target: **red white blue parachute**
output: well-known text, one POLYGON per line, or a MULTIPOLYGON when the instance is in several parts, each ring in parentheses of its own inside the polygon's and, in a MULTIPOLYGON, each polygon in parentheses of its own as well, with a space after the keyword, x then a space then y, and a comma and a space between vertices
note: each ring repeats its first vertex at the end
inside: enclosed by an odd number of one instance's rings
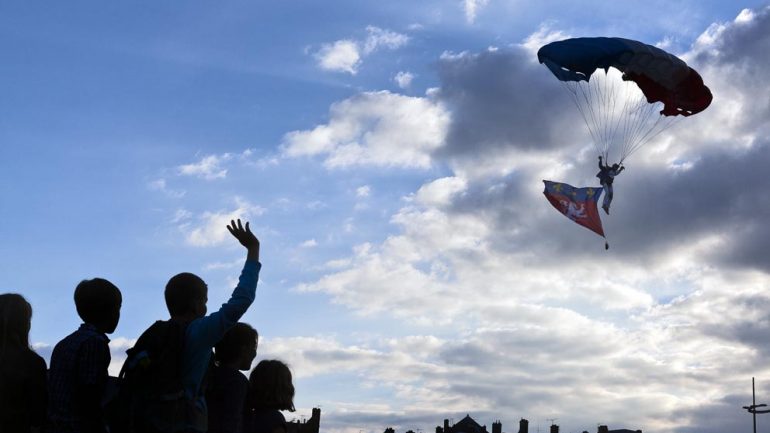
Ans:
POLYGON ((701 112, 708 107, 712 100, 712 94, 698 73, 679 58, 658 48, 636 41, 619 38, 595 37, 568 39, 547 44, 538 50, 538 59, 556 76, 569 92, 583 117, 599 153, 609 162, 611 158, 621 162, 654 137, 669 127, 675 120, 701 112), (602 69, 604 73, 595 73, 597 69, 602 69))

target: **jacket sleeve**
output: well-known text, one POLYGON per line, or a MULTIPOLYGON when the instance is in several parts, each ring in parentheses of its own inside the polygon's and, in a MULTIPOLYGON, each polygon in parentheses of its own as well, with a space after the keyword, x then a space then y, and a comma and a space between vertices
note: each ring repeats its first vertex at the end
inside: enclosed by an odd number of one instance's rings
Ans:
POLYGON ((235 324, 243 315, 254 301, 259 272, 261 268, 261 263, 247 260, 240 275, 239 282, 228 301, 221 306, 219 310, 205 317, 190 322, 188 332, 195 335, 194 341, 199 345, 213 347, 224 336, 225 332, 235 324))

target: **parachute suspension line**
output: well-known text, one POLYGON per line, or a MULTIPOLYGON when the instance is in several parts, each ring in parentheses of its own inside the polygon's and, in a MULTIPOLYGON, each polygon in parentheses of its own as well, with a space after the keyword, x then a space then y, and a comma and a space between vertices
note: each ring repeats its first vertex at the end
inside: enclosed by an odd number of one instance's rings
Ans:
POLYGON ((596 114, 595 126, 598 132, 599 140, 599 144, 604 153, 608 151, 606 144, 603 126, 604 115, 606 110, 602 110, 603 104, 604 102, 602 89, 597 80, 591 78, 596 78, 592 75, 588 81, 589 96, 596 114))
POLYGON ((589 113, 591 116, 591 121, 586 123, 593 126, 596 136, 595 141, 595 145, 600 154, 606 155, 607 149, 601 138, 599 117, 600 113, 598 113, 600 107, 594 107, 597 97, 593 96, 598 92, 595 92, 593 86, 589 78, 587 85, 583 86, 576 82, 576 85, 581 91, 589 113))
POLYGON ((591 88, 596 96, 592 99, 597 115, 597 128, 600 132, 600 144, 603 149, 603 153, 607 159, 610 149, 610 143, 608 142, 607 131, 607 106, 608 102, 607 95, 608 90, 601 79, 593 79, 591 88))
POLYGON ((599 127, 601 130, 601 141, 604 151, 605 158, 609 158, 610 143, 608 134, 609 112, 608 107, 610 99, 609 91, 610 91, 605 80, 595 74, 593 81, 596 93, 598 96, 595 100, 597 103, 597 108, 599 123, 599 127))
POLYGON ((624 82, 625 88, 624 97, 626 100, 628 108, 623 114, 623 116, 626 120, 622 143, 619 147, 620 157, 621 161, 626 155, 628 143, 632 141, 638 130, 642 125, 642 119, 643 117, 639 111, 642 108, 640 104, 640 98, 634 92, 633 85, 629 85, 630 83, 624 82))
MULTIPOLYGON (((628 98, 622 98, 623 102, 623 106, 619 107, 620 104, 616 102, 620 99, 614 95, 613 97, 612 114, 615 120, 614 122, 615 126, 612 135, 611 139, 614 144, 618 140, 623 141, 624 134, 618 135, 618 130, 619 132, 622 123, 627 121, 627 117, 621 115, 627 110, 628 102, 628 98), (618 114, 616 111, 616 107, 620 109, 618 114)), ((613 86, 616 90, 616 93, 623 92, 621 93, 626 93, 626 87, 621 84, 617 85, 613 82, 613 86)))
POLYGON ((624 141, 623 148, 621 156, 621 160, 626 158, 630 147, 632 147, 644 129, 648 121, 650 113, 651 113, 649 104, 646 104, 645 98, 637 95, 635 98, 631 97, 633 104, 632 109, 628 116, 630 120, 631 127, 624 141))
POLYGON ((655 137, 667 130, 675 124, 677 124, 682 118, 681 116, 671 117, 667 117, 664 120, 662 114, 657 122, 655 127, 654 125, 648 132, 635 146, 631 148, 627 155, 628 157, 644 145, 655 137), (662 125, 656 132, 657 123, 659 123, 662 125))
POLYGON ((599 149, 597 136, 592 127, 592 122, 589 120, 588 105, 585 92, 577 82, 570 82, 560 81, 571 96, 583 119, 588 128, 590 134, 595 148, 601 155, 602 151, 599 149), (578 90, 580 90, 581 95, 578 95, 578 90), (584 106, 581 101, 586 102, 584 106))
POLYGON ((631 116, 626 114, 632 112, 632 96, 631 98, 632 88, 631 90, 627 84, 623 86, 624 91, 623 96, 624 101, 624 105, 620 117, 622 118, 623 126, 621 137, 622 137, 621 141, 623 142, 623 149, 621 150, 620 161, 621 163, 623 159, 625 154, 626 139, 632 126, 631 120, 631 116))
POLYGON ((634 130, 633 134, 626 143, 626 148, 624 152, 626 156, 636 148, 643 142, 644 138, 648 135, 650 130, 656 126, 660 121, 660 115, 656 114, 657 109, 655 104, 646 104, 645 101, 640 101, 639 107, 636 111, 636 117, 639 119, 637 128, 634 130), (649 125, 653 117, 657 117, 651 127, 649 125))

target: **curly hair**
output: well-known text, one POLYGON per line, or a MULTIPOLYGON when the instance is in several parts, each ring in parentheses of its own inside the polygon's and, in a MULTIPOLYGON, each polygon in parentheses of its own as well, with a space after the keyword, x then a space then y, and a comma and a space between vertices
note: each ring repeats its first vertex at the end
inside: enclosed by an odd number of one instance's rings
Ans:
POLYGON ((295 411, 293 400, 295 391, 292 381, 292 375, 288 366, 280 360, 262 360, 254 369, 251 373, 249 379, 249 403, 252 409, 267 409, 295 411))

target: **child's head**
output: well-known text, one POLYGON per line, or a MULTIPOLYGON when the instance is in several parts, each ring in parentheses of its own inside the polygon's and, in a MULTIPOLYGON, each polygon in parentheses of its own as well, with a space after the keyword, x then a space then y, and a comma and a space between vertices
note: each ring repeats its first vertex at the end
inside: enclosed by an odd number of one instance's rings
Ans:
POLYGON ((207 286, 201 278, 191 273, 180 273, 171 278, 167 284, 164 292, 167 307, 169 312, 172 317, 186 316, 195 318, 204 317, 207 311, 206 305, 207 301, 207 286))
POLYGON ((239 322, 234 325, 225 335, 215 347, 215 356, 217 361, 221 364, 227 364, 235 366, 241 370, 250 370, 252 361, 256 358, 258 342, 258 334, 256 330, 248 324, 239 322))
POLYGON ((113 284, 109 281, 101 278, 96 278, 88 280, 84 280, 79 283, 75 290, 74 296, 77 312, 84 322, 96 326, 100 331, 108 334, 113 332, 117 326, 120 316, 120 310, 122 303, 122 296, 120 290, 113 284))
POLYGON ((295 390, 293 385, 291 372, 286 364, 278 360, 262 360, 251 373, 249 379, 249 403, 253 408, 262 409, 287 410, 292 412, 295 410, 293 400, 295 390))
POLYGON ((0 356, 7 349, 11 348, 20 349, 29 347, 29 333, 31 324, 32 310, 31 306, 23 296, 14 293, 0 294, 0 356))

